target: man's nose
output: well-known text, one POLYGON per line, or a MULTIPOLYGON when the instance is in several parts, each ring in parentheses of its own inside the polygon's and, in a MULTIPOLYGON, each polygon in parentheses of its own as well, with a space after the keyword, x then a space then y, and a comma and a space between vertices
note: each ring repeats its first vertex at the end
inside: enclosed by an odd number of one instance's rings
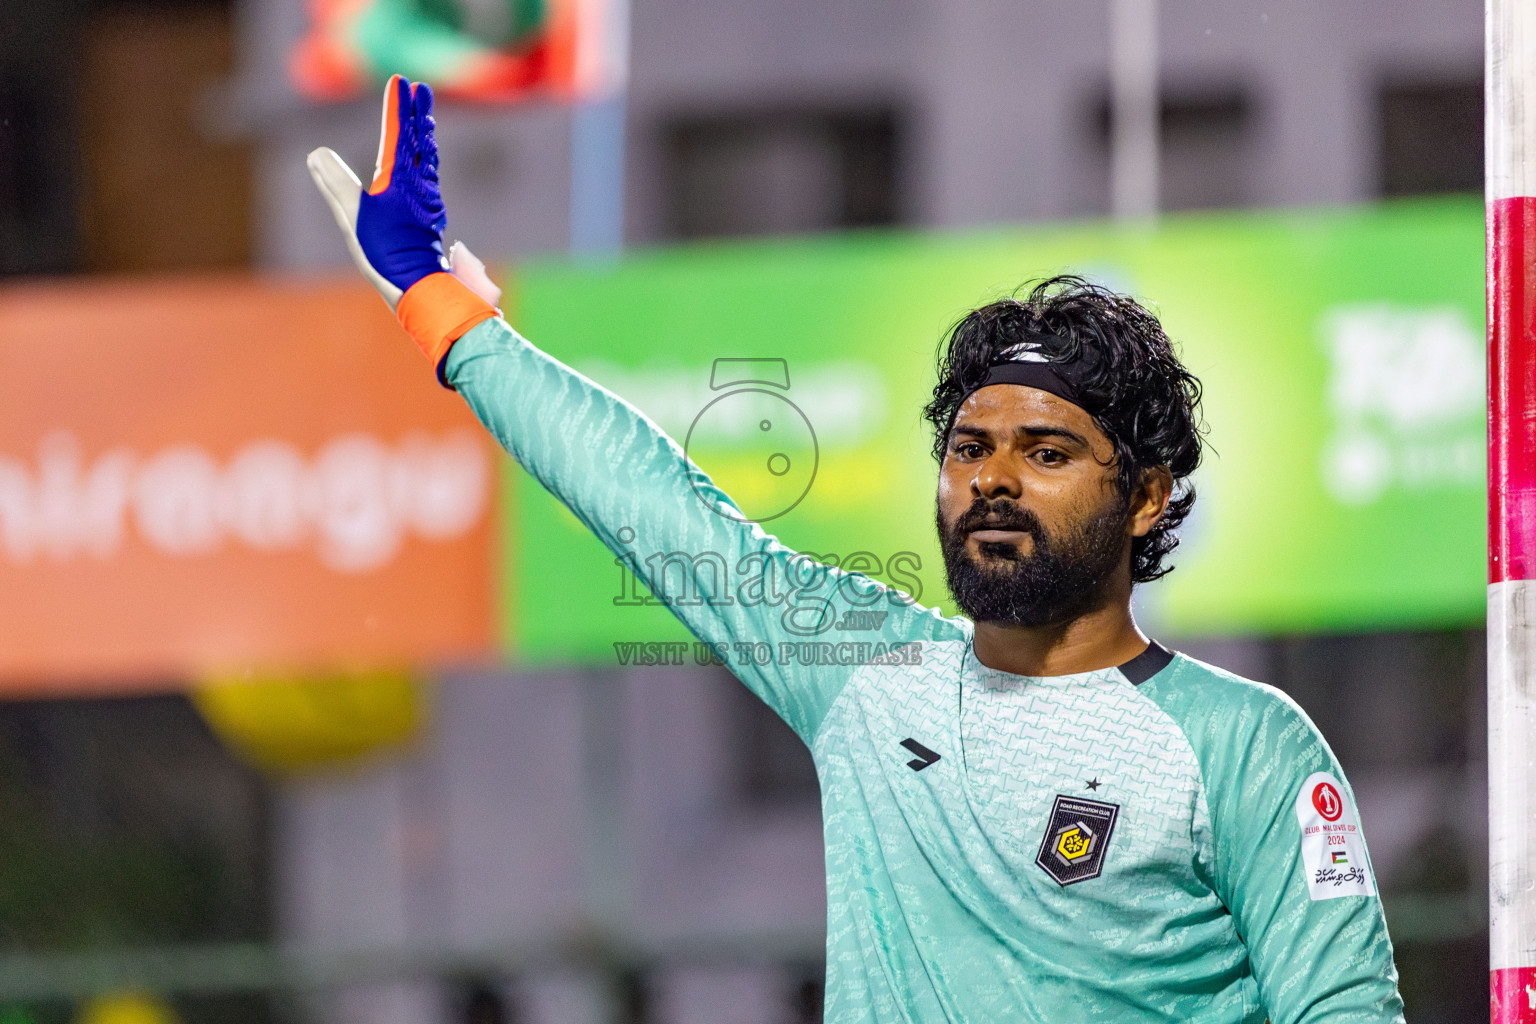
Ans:
POLYGON ((974 495, 991 500, 1000 497, 1019 498, 1021 491, 1021 477, 1011 459, 1003 453, 995 453, 980 465, 972 481, 972 490, 974 495))

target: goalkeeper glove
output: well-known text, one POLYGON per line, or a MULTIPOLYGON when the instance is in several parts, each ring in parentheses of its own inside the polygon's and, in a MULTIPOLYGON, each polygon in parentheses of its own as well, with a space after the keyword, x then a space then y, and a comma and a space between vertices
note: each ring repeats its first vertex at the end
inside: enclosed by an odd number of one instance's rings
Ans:
POLYGON ((334 151, 322 146, 308 155, 307 165, 343 232, 355 264, 371 282, 442 376, 443 362, 452 343, 478 323, 496 315, 500 291, 489 279, 482 263, 459 242, 444 256, 441 236, 447 221, 438 181, 438 163, 430 87, 395 74, 386 85, 380 146, 373 181, 365 191, 356 175, 334 151))

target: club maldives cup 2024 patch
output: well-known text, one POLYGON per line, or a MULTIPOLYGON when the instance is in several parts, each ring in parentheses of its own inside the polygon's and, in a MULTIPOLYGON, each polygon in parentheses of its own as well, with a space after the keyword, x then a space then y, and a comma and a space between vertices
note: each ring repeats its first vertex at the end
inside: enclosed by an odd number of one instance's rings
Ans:
POLYGON ((1353 802, 1337 778, 1326 772, 1319 772, 1307 777, 1296 798, 1295 808, 1301 831, 1301 855, 1311 897, 1313 901, 1353 895, 1374 895, 1375 889, 1371 876, 1357 814, 1353 802))

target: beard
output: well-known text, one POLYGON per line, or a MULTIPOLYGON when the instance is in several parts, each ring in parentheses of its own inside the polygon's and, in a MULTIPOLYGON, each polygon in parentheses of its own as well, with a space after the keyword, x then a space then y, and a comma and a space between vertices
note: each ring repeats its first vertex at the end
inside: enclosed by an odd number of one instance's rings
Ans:
POLYGON ((1124 555, 1129 504, 1128 498, 1056 535, 1049 533, 1034 514, 1006 498, 991 503, 979 498, 949 526, 938 512, 936 520, 949 589, 960 609, 974 621, 1036 627, 1057 624, 1072 620, 1095 608, 1124 555), (966 549, 967 534, 984 523, 995 528, 1025 531, 1033 538, 1032 553, 1024 556, 1011 542, 982 543, 980 561, 966 549))

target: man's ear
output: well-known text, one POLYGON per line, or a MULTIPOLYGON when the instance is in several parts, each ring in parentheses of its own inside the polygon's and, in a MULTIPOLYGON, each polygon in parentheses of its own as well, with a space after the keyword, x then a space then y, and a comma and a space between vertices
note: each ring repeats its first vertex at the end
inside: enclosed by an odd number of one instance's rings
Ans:
POLYGON ((1158 466, 1142 470, 1140 481, 1131 497, 1130 510, 1131 516, 1128 528, 1129 534, 1134 537, 1147 536, 1162 518, 1171 497, 1173 482, 1171 471, 1167 466, 1158 466))

